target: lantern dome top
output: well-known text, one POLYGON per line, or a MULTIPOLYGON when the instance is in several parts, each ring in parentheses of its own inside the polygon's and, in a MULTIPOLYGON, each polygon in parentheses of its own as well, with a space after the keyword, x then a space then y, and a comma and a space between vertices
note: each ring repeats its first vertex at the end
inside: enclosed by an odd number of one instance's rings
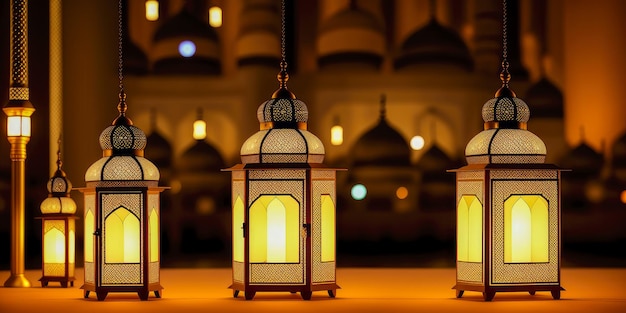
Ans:
POLYGON ((298 100, 294 94, 286 88, 286 83, 289 77, 286 71, 287 63, 283 60, 281 64, 281 70, 277 77, 280 83, 279 89, 274 92, 271 99, 261 104, 257 110, 257 115, 260 125, 260 130, 245 141, 240 150, 242 163, 246 164, 251 163, 323 163, 325 152, 323 144, 319 138, 307 130, 308 112, 306 104, 302 101, 298 100))
POLYGON ((356 142, 353 147, 352 160, 351 162, 352 166, 410 166, 410 159, 411 151, 409 145, 402 135, 386 120, 385 95, 381 95, 381 102, 379 122, 373 127, 364 133, 356 142))
POLYGON ((49 195, 40 205, 40 209, 43 214, 59 213, 68 214, 72 214, 76 212, 76 205, 73 199, 68 196, 73 186, 62 169, 62 163, 60 155, 60 148, 57 152, 57 169, 53 175, 48 181, 47 188, 49 195))
POLYGON ((107 127, 100 135, 100 145, 103 150, 103 157, 91 165, 88 169, 85 175, 85 181, 118 180, 159 180, 159 169, 150 161, 143 157, 144 150, 147 141, 145 133, 140 129, 134 126, 132 122, 126 115, 127 106, 125 101, 126 96, 123 90, 120 94, 120 101, 118 105, 118 110, 120 114, 113 122, 111 126, 107 127))
POLYGON ((468 164, 506 163, 545 163, 546 146, 540 138, 525 128, 530 117, 530 111, 527 104, 522 100, 516 97, 515 93, 507 86, 511 76, 508 71, 508 62, 504 61, 501 76, 502 86, 496 93, 495 97, 489 100, 483 105, 482 112, 484 122, 484 130, 472 138, 466 147, 465 153, 468 164))

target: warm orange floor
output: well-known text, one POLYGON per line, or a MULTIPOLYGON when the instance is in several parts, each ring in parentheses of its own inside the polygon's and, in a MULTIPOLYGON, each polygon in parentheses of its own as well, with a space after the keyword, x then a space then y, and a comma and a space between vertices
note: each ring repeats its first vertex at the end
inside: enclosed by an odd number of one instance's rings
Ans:
MULTIPOLYGON (((492 302, 483 302, 480 293, 467 292, 462 299, 454 299, 454 290, 449 289, 454 285, 455 269, 429 269, 339 268, 338 273, 338 284, 343 288, 337 291, 337 298, 331 300, 325 292, 315 292, 311 301, 303 301, 299 296, 286 293, 258 293, 253 301, 244 301, 240 295, 238 299, 233 299, 231 290, 226 288, 231 282, 231 269, 162 269, 161 283, 165 288, 162 299, 150 298, 147 302, 139 300, 135 294, 111 293, 104 302, 97 302, 93 293, 89 300, 82 299, 82 269, 77 270, 78 277, 74 288, 60 288, 58 283, 50 283, 51 287, 41 288, 38 281, 41 275, 39 271, 27 271, 26 276, 34 284, 32 288, 0 288, 0 312, 81 312, 85 313, 164 312, 180 313, 195 312, 315 312, 320 313, 341 312, 512 312, 536 313, 541 312, 626 312, 626 269, 586 269, 568 268, 562 269, 562 284, 566 289, 562 294, 562 300, 553 300, 548 292, 538 292, 534 297, 524 293, 498 293, 492 302)), ((4 281, 10 274, 6 271, 0 271, 0 280, 4 281)))

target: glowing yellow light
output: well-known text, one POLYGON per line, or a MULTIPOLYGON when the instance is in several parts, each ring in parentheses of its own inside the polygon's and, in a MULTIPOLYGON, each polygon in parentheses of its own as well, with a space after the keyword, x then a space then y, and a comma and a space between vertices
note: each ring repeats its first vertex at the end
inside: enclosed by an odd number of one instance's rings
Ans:
POLYGON ((335 261, 335 206, 332 199, 329 195, 322 195, 321 202, 321 261, 324 262, 335 261))
POLYGON ((549 227, 548 204, 545 198, 539 195, 526 195, 524 196, 512 196, 505 201, 505 222, 504 226, 505 230, 505 262, 509 263, 548 262, 549 251, 548 238, 549 227))
POLYGON ((85 262, 94 262, 94 237, 93 239, 95 228, 94 229, 95 220, 94 215, 90 209, 85 215, 84 230, 84 256, 85 262))
POLYGON ((476 196, 470 195, 461 196, 457 210, 457 258, 459 261, 474 262, 482 262, 482 223, 483 219, 482 214, 482 205, 476 196))
POLYGON ((206 123, 202 120, 198 119, 200 120, 196 120, 193 124, 193 138, 196 140, 204 140, 206 137, 206 123))
POLYGON ((414 150, 420 150, 424 147, 425 143, 424 137, 417 135, 413 137, 412 136, 410 143, 411 148, 414 150))
POLYGON ((233 223, 232 227, 233 235, 233 260, 239 262, 244 262, 244 236, 242 227, 244 223, 244 206, 243 202, 240 197, 237 197, 234 204, 233 209, 233 223))
POLYGON ((106 218, 105 223, 104 239, 105 243, 105 263, 140 263, 140 225, 138 218, 125 208, 121 207, 114 211, 106 218))
POLYGON ((212 27, 216 28, 221 26, 222 24, 222 10, 220 7, 214 6, 209 9, 209 25, 212 27))
POLYGON ((157 21, 159 17, 159 2, 156 0, 147 0, 145 3, 145 7, 146 19, 149 21, 157 21))
POLYGON ((285 195, 278 196, 270 195, 265 195, 258 198, 250 207, 250 224, 249 228, 250 242, 250 263, 297 263, 299 259, 299 236, 300 232, 299 217, 299 204, 293 197, 285 195))
POLYGON ((24 116, 9 116, 7 119, 7 135, 10 137, 18 137, 16 136, 31 137, 31 122, 30 117, 24 116))
POLYGON ((401 200, 403 200, 407 198, 408 196, 408 190, 406 187, 402 186, 398 188, 397 187, 396 193, 396 197, 401 200))
POLYGON ((44 259, 43 263, 65 263, 65 236, 58 228, 52 228, 46 232, 44 236, 44 259))
POLYGON ((342 144, 343 142, 343 130, 342 126, 338 125, 336 125, 331 128, 331 144, 337 146, 342 144))
POLYGON ((626 190, 625 190, 621 192, 620 198, 622 203, 626 204, 626 190))
POLYGON ((157 212, 155 208, 153 208, 150 214, 149 219, 149 228, 150 234, 149 238, 150 250, 150 262, 155 262, 159 261, 159 237, 158 239, 159 231, 159 217, 157 212))

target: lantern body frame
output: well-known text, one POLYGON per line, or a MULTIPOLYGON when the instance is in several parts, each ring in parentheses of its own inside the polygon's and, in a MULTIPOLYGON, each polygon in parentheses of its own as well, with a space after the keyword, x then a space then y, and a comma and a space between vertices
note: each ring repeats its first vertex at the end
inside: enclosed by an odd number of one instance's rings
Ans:
POLYGON ((296 163, 273 163, 271 164, 240 164, 228 169, 232 174, 233 230, 233 283, 229 288, 233 289, 233 294, 236 298, 241 290, 245 293, 245 300, 251 300, 257 292, 276 291, 300 292, 303 299, 310 299, 312 292, 326 290, 331 297, 335 297, 336 289, 340 288, 336 283, 336 241, 335 237, 336 217, 336 169, 330 169, 318 164, 296 163), (297 232, 299 237, 298 241, 297 262, 293 259, 282 262, 256 262, 251 259, 251 251, 255 244, 251 230, 251 209, 255 201, 265 196, 287 196, 299 203, 297 232), (332 200, 332 207, 322 208, 324 199, 332 200), (322 217, 322 210, 331 215, 327 220, 322 217))
MULTIPOLYGON (((452 171, 456 172, 457 234, 456 285, 457 298, 460 298, 465 290, 482 292, 486 301, 492 300, 496 292, 526 291, 533 295, 538 291, 550 291, 554 299, 559 299, 563 288, 560 283, 561 243, 560 235, 561 231, 561 202, 560 198, 561 170, 552 164, 472 164, 452 171), (515 232, 515 221, 511 221, 515 216, 507 212, 505 201, 516 196, 527 196, 546 199, 543 203, 547 204, 546 229, 538 228, 541 235, 545 235, 547 259, 522 261, 507 259, 506 252, 516 248, 506 236, 515 232), (464 195, 474 197, 481 205, 480 219, 477 215, 466 218, 461 208, 464 195), (481 220, 481 225, 477 225, 477 220, 481 220)), ((537 229, 532 229, 531 233, 535 234, 537 229)))
POLYGON ((39 280, 43 288, 47 286, 49 282, 60 282, 61 287, 65 288, 69 285, 73 288, 75 277, 75 220, 78 218, 72 214, 45 214, 37 219, 42 219, 42 276, 39 280), (63 236, 64 258, 62 263, 55 262, 51 263, 46 263, 46 251, 47 241, 51 239, 46 237, 47 231, 51 231, 53 228, 59 230, 63 236), (62 226, 60 230, 58 226, 62 226))
POLYGON ((141 300, 147 300, 150 292, 154 292, 157 298, 161 298, 160 268, 160 194, 165 188, 157 186, 158 181, 99 181, 95 182, 87 182, 87 186, 79 189, 84 193, 85 205, 84 211, 85 233, 85 284, 80 288, 85 290, 84 297, 88 298, 90 291, 95 292, 99 301, 104 300, 109 292, 137 292, 141 300), (107 226, 107 220, 117 209, 125 209, 138 220, 138 236, 123 237, 127 241, 119 242, 112 242, 118 249, 122 249, 126 252, 139 253, 129 261, 117 261, 107 262, 107 229, 114 226, 107 226), (128 238, 140 240, 135 242, 128 238), (134 249, 138 243, 139 249, 134 249))

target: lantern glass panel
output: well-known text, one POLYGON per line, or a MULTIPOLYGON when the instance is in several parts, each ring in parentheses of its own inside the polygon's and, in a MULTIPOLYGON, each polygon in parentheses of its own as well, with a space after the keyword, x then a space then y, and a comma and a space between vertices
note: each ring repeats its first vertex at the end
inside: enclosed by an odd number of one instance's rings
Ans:
POLYGON ((140 224, 138 218, 124 207, 119 207, 105 218, 105 263, 140 263, 140 224))
POLYGON ((9 116, 7 119, 7 135, 10 137, 18 136, 31 137, 31 122, 30 117, 24 116, 9 116))
POLYGON ((45 221, 46 225, 45 229, 46 228, 44 236, 44 256, 43 256, 45 264, 54 263, 65 263, 65 245, 64 222, 60 220, 52 220, 50 221, 45 221))
POLYGON ((483 219, 482 214, 482 205, 477 197, 473 195, 466 195, 462 196, 457 209, 457 258, 459 261, 472 262, 482 262, 482 223, 483 219))
POLYGON ((95 219, 93 214, 90 209, 85 215, 84 230, 84 254, 85 262, 94 262, 94 237, 93 237, 95 230, 95 219))
POLYGON ((244 205, 242 199, 239 197, 237 197, 234 204, 233 209, 233 260, 237 262, 244 262, 244 240, 242 228, 244 223, 244 205))
POLYGON ((68 255, 68 261, 71 266, 69 267, 70 271, 69 275, 74 276, 75 253, 75 225, 74 220, 70 220, 69 227, 69 233, 68 250, 69 248, 68 255))
POLYGON ((330 195, 322 195, 321 198, 321 239, 321 261, 326 262, 335 261, 335 206, 332 199, 330 195))
POLYGON ((505 202, 504 208, 505 228, 505 236, 504 240, 505 246, 505 263, 537 263, 549 261, 549 226, 548 203, 546 199, 540 195, 515 195, 508 198, 505 202))
POLYGON ((294 198, 288 195, 262 195, 250 206, 250 263, 299 263, 299 204, 294 198))
POLYGON ((156 209, 153 208, 149 216, 149 231, 150 237, 149 235, 150 253, 150 262, 155 262, 159 261, 159 237, 158 239, 159 231, 159 217, 156 209))

